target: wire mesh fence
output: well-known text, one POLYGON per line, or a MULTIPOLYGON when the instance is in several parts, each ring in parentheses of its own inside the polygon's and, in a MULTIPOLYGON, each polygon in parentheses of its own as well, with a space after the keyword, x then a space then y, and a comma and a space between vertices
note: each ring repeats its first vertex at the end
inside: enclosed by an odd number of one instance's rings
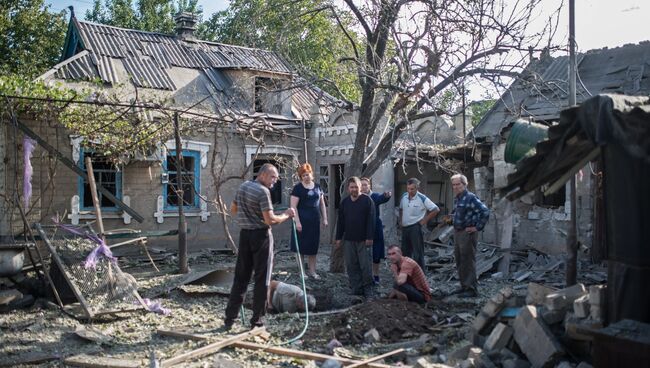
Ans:
POLYGON ((129 274, 122 271, 107 245, 87 226, 80 227, 69 225, 44 226, 36 223, 36 228, 52 255, 50 268, 59 270, 65 282, 81 305, 87 317, 91 318, 104 314, 131 311, 146 308, 146 304, 139 295, 135 278, 129 274))

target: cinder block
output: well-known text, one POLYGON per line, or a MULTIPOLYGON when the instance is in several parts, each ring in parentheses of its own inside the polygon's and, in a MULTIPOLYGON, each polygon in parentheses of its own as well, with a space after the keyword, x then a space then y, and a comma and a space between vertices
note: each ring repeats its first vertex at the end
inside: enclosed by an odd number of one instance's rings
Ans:
POLYGON ((488 351, 496 350, 504 348, 508 343, 511 338, 513 333, 513 329, 509 326, 502 323, 498 323, 492 331, 485 342, 484 349, 488 351))
POLYGON ((591 305, 590 308, 590 313, 589 318, 596 321, 602 321, 603 318, 602 313, 602 308, 601 308, 598 306, 591 305))
POLYGON ((543 304, 547 295, 553 293, 557 291, 557 289, 543 285, 532 282, 528 284, 528 292, 526 298, 526 304, 533 304, 537 305, 539 304, 543 304))
POLYGON ((472 347, 469 349, 468 358, 469 359, 474 359, 474 360, 478 359, 483 352, 483 351, 481 348, 477 347, 472 347))
POLYGON ((566 309, 557 310, 553 311, 543 307, 540 313, 542 319, 547 325, 551 325, 562 322, 565 318, 566 314, 566 309))
POLYGON ((588 329, 589 330, 603 328, 602 323, 593 320, 577 318, 573 313, 567 313, 564 323, 565 330, 566 336, 574 340, 585 341, 593 341, 593 335, 589 333, 588 329))
POLYGON ((561 309, 568 308, 572 305, 575 300, 582 296, 586 294, 586 290, 583 284, 577 284, 567 288, 563 289, 547 295, 545 303, 547 308, 550 310, 557 310, 561 309))
POLYGON ((522 359, 507 359, 502 362, 502 367, 505 368, 530 368, 531 364, 527 361, 522 359))
POLYGON ((536 308, 532 306, 523 306, 514 323, 514 337, 521 350, 526 356, 533 366, 538 367, 542 367, 551 364, 564 354, 563 349, 548 327, 538 316, 536 308))
POLYGON ((585 318, 589 316, 590 308, 589 299, 589 295, 585 295, 575 300, 573 304, 574 315, 579 318, 585 318))
POLYGON ((604 304, 606 296, 606 285, 593 285, 589 287, 589 297, 590 303, 591 305, 602 306, 604 304))

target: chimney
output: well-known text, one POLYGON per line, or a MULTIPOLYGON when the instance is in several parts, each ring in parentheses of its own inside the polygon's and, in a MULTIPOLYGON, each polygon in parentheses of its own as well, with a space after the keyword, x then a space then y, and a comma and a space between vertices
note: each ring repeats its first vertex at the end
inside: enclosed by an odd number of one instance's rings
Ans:
POLYGON ((196 24, 199 17, 193 13, 189 12, 182 12, 175 15, 174 19, 176 24, 176 34, 179 39, 186 40, 192 40, 196 39, 194 32, 196 28, 196 24))

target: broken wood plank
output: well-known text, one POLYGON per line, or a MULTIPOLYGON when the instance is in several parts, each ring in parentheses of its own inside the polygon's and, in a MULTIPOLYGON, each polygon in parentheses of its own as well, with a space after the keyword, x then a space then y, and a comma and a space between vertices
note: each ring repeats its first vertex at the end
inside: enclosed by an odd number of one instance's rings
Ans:
POLYGON ((347 366, 348 368, 361 367, 369 364, 370 363, 377 361, 389 356, 397 354, 404 351, 406 349, 400 348, 384 354, 379 355, 351 365, 347 366))
MULTIPOLYGON (((308 359, 318 361, 324 361, 330 359, 335 360, 341 363, 352 364, 359 363, 359 361, 347 358, 298 350, 284 348, 273 346, 269 346, 253 343, 242 341, 238 341, 232 345, 237 348, 242 348, 254 350, 261 350, 280 355, 304 359, 308 359)), ((392 366, 390 365, 375 363, 366 363, 367 367, 380 368, 388 368, 392 366)))
POLYGON ((205 346, 163 361, 159 364, 161 368, 169 367, 188 360, 197 358, 212 354, 226 346, 231 345, 235 342, 254 336, 262 334, 266 331, 264 327, 258 327, 246 332, 226 339, 215 342, 205 346))
POLYGON ((531 271, 527 271, 517 277, 515 277, 515 279, 517 282, 521 282, 523 281, 532 275, 534 273, 531 271))
MULTIPOLYGON (((233 343, 232 342, 232 347, 253 350, 262 350, 271 353, 287 356, 318 361, 324 361, 330 359, 332 359, 342 363, 353 364, 359 361, 341 357, 311 352, 265 345, 242 341, 238 341, 233 343)), ((165 330, 160 329, 156 332, 161 335, 194 340, 198 341, 210 339, 210 336, 179 331, 165 330)), ((391 365, 387 365, 375 363, 371 363, 367 366, 375 368, 389 368, 391 365)))
POLYGON ((425 240, 424 243, 437 246, 440 247, 450 248, 454 248, 454 246, 453 245, 445 244, 439 242, 433 241, 429 241, 425 240))
POLYGON ((102 368, 137 368, 142 366, 142 362, 138 360, 128 359, 122 359, 87 355, 85 354, 81 354, 64 359, 64 364, 79 367, 102 368))
POLYGON ((157 334, 165 336, 175 337, 189 339, 191 340, 200 341, 209 339, 209 336, 199 334, 189 333, 191 332, 178 331, 158 329, 157 334))
POLYGON ((114 244, 108 245, 109 248, 113 248, 125 245, 142 241, 148 239, 145 237, 138 237, 136 238, 135 238, 121 242, 114 244))
POLYGON ((23 354, 12 359, 0 360, 0 367, 14 367, 20 365, 27 365, 43 363, 51 361, 60 359, 61 358, 60 354, 56 354, 47 352, 28 352, 30 353, 23 354))

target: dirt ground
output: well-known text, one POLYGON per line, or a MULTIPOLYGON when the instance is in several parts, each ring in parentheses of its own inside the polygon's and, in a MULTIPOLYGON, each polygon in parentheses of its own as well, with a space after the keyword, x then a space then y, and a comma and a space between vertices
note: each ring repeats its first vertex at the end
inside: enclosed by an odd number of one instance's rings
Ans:
MULTIPOLYGON (((178 287, 186 276, 173 274, 176 262, 174 257, 158 263, 162 271, 156 272, 148 263, 134 262, 132 256, 120 260, 123 270, 136 278, 141 296, 160 302, 172 312, 167 316, 141 311, 100 318, 90 323, 78 320, 63 312, 52 302, 39 298, 32 307, 0 314, 0 366, 20 366, 19 362, 29 357, 45 359, 37 366, 52 367, 63 366, 61 359, 71 355, 80 354, 118 358, 139 362, 141 366, 149 366, 151 359, 166 359, 202 346, 207 343, 163 336, 155 332, 159 329, 183 331, 209 336, 212 342, 229 336, 219 332, 227 299, 227 290, 198 285, 178 287), (101 336, 93 339, 79 337, 86 330, 91 330, 101 336)), ((380 354, 403 345, 417 348, 386 362, 395 365, 413 363, 415 357, 426 355, 440 361, 464 340, 473 317, 489 297, 510 282, 492 279, 480 281, 480 297, 464 299, 443 296, 458 285, 455 280, 448 281, 450 275, 437 275, 435 271, 427 271, 435 298, 425 306, 383 299, 364 302, 350 295, 346 274, 329 274, 329 249, 325 246, 318 259, 318 267, 322 280, 306 279, 307 289, 317 298, 317 306, 310 316, 307 331, 301 339, 284 347, 331 354, 334 338, 342 345, 334 350, 337 354, 360 359, 380 354), (367 343, 363 334, 374 328, 380 335, 379 341, 367 343)), ((219 353, 179 365, 189 367, 229 366, 236 367, 290 367, 317 366, 313 362, 252 350, 224 348, 219 353)), ((305 316, 297 314, 268 314, 265 322, 270 336, 267 342, 255 337, 257 343, 281 344, 297 336, 304 327, 305 316)), ((236 257, 213 251, 206 251, 190 256, 191 272, 232 268, 236 257)), ((294 255, 285 250, 276 253, 275 279, 293 284, 300 285, 299 267, 294 255)), ((385 263, 381 268, 381 285, 376 289, 380 295, 386 295, 392 283, 388 267, 385 263)), ((247 324, 236 323, 233 334, 248 330, 247 324)))

